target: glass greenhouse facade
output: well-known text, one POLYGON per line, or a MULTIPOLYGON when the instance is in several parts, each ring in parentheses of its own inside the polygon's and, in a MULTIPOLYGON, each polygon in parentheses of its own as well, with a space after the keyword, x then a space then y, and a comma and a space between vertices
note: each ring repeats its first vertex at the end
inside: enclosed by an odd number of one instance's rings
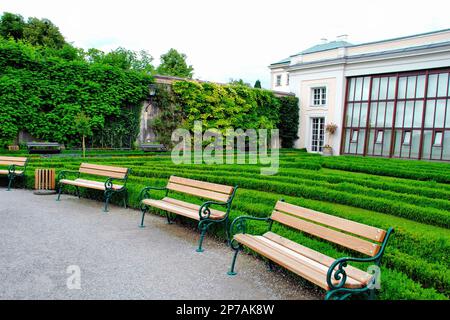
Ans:
POLYGON ((347 78, 347 83, 345 104, 341 154, 363 155, 372 156, 450 161, 450 90, 449 85, 450 67, 449 69, 429 70, 365 76, 347 78))

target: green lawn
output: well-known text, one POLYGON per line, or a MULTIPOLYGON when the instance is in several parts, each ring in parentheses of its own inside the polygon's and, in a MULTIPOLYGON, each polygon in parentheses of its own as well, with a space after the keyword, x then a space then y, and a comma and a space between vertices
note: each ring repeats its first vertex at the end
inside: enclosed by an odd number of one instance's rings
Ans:
MULTIPOLYGON (((62 156, 47 158, 33 156, 27 170, 27 187, 33 188, 34 168, 77 169, 82 161, 129 167, 133 170, 129 178, 130 206, 137 208, 139 191, 146 185, 164 186, 171 174, 190 178, 231 185, 240 185, 232 207, 231 219, 241 215, 269 216, 276 201, 282 198, 289 202, 313 209, 385 229, 391 226, 396 230, 387 248, 382 270, 382 287, 379 298, 386 299, 449 299, 450 292, 450 164, 433 162, 355 157, 323 157, 294 150, 284 150, 280 156, 280 170, 276 176, 261 176, 259 165, 174 165, 168 154, 133 152, 88 152, 89 158, 84 160, 69 150, 64 152, 62 156)), ((356 254, 334 245, 280 226, 275 226, 275 230, 287 237, 334 257, 356 254)), ((100 199, 103 193, 93 191, 83 191, 82 196, 100 199)), ((257 223, 253 226, 254 232, 263 232, 263 226, 257 223)), ((221 229, 212 229, 218 237, 225 238, 221 229)), ((10 155, 22 155, 23 152, 9 152, 10 155)), ((191 198, 180 194, 181 199, 191 198)), ((192 197, 190 201, 199 201, 192 197)))

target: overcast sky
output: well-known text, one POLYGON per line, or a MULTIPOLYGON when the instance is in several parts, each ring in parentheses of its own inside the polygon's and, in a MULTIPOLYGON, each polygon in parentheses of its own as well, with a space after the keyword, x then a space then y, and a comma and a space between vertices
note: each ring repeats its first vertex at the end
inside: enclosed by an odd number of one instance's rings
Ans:
POLYGON ((0 0, 0 12, 6 11, 21 14, 26 18, 30 16, 49 19, 57 25, 68 41, 79 47, 87 48, 92 47, 107 51, 121 46, 133 50, 146 49, 159 63, 159 56, 172 47, 186 54, 195 71, 194 78, 227 83, 230 78, 241 78, 252 84, 259 78, 264 87, 269 87, 270 73, 267 65, 319 43, 321 38, 333 40, 339 35, 348 33, 350 43, 359 43, 436 30, 450 28, 450 0, 409 1, 387 0, 365 1, 361 0, 319 1, 281 0, 124 0, 69 0, 0 0))

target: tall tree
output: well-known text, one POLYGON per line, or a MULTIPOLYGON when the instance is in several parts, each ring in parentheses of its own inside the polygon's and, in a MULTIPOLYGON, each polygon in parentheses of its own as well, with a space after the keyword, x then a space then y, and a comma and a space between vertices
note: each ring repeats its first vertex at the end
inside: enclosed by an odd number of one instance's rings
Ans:
POLYGON ((52 48, 62 48, 66 43, 66 42, 58 27, 51 22, 50 20, 46 19, 40 19, 32 17, 28 19, 28 20, 23 30, 23 38, 28 42, 33 45, 39 45, 52 48))
POLYGON ((186 78, 192 78, 194 70, 192 66, 186 63, 187 55, 180 53, 176 50, 172 48, 166 53, 161 56, 161 63, 157 69, 157 73, 163 75, 174 76, 186 78))
POLYGON ((23 31, 26 24, 22 16, 7 12, 4 12, 0 19, 0 36, 4 38, 8 38, 12 37, 16 40, 23 38, 23 31))
POLYGON ((85 138, 93 135, 92 129, 91 118, 88 116, 83 112, 81 112, 75 117, 74 122, 74 126, 76 131, 82 138, 82 153, 83 159, 86 155, 86 153, 85 138))
POLYGON ((254 85, 254 88, 261 88, 261 83, 259 79, 257 80, 256 81, 254 85))

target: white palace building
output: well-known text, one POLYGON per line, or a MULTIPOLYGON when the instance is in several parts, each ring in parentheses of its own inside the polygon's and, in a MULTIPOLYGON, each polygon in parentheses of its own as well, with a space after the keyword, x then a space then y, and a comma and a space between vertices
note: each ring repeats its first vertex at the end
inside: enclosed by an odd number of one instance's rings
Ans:
POLYGON ((331 146, 334 154, 362 155, 372 156, 450 161, 450 89, 449 84, 450 62, 450 29, 355 45, 348 42, 343 38, 334 41, 322 43, 270 65, 272 90, 293 93, 299 98, 300 118, 298 138, 295 148, 305 148, 310 152, 322 152, 324 145, 331 146), (338 125, 335 134, 329 134, 325 129, 328 124, 338 125))

